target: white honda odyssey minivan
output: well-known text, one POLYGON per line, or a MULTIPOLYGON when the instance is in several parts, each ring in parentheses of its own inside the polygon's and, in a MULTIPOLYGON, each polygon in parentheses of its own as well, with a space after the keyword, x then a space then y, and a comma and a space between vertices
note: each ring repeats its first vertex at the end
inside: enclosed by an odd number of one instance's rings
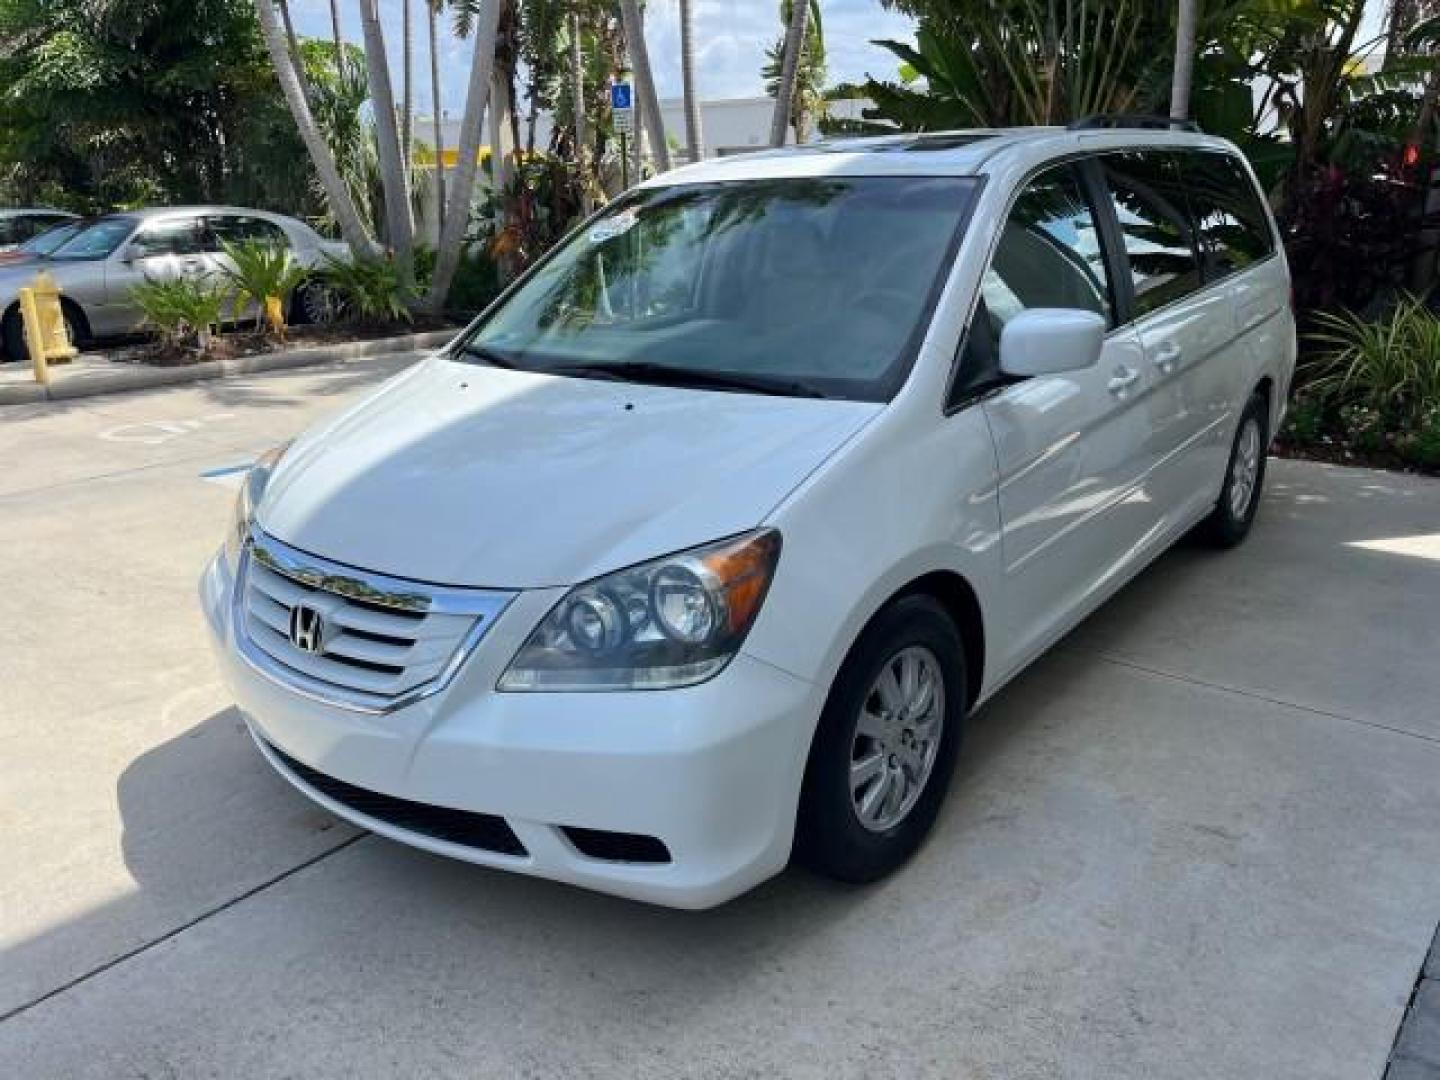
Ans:
POLYGON ((226 676, 261 753, 302 794, 363 828, 441 854, 676 907, 723 903, 798 859, 847 882, 874 880, 906 860, 931 828, 945 796, 968 714, 1178 538, 1195 528, 1221 546, 1243 540, 1257 511, 1268 444, 1282 417, 1296 349, 1288 272, 1272 219, 1245 160, 1223 140, 1128 120, 847 141, 701 163, 652 179, 589 220, 442 351, 403 372, 357 406, 262 458, 247 476, 224 547, 202 577, 201 595, 226 676))

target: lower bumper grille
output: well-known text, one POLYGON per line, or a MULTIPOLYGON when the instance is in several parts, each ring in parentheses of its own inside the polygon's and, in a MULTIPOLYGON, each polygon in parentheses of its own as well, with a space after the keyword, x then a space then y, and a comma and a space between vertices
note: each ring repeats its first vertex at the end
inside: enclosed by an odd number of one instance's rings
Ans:
POLYGON ((282 764, 306 785, 362 815, 400 828, 436 839, 469 847, 517 857, 526 857, 528 852, 505 820, 501 816, 465 811, 410 801, 363 789, 319 772, 292 758, 267 741, 266 746, 282 764))

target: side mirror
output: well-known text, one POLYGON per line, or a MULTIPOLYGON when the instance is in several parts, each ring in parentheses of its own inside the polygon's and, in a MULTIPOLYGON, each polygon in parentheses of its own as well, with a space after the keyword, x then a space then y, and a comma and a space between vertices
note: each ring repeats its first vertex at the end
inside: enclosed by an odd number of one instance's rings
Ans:
POLYGON ((132 263, 143 257, 143 252, 140 245, 132 242, 124 245, 121 249, 119 255, 119 261, 126 264, 132 263))
POLYGON ((1001 371, 1008 375, 1025 377, 1079 370, 1093 366, 1098 362, 1107 328, 1106 320, 1097 313, 1077 309, 1037 308, 1021 312, 1005 324, 1001 333, 999 354, 1001 371))

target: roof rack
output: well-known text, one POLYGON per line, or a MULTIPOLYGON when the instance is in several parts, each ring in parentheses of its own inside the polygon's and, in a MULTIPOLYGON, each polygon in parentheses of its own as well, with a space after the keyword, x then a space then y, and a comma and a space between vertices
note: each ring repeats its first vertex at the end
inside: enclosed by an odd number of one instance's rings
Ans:
POLYGON ((1201 129, 1196 121, 1177 119, 1165 116, 1146 114, 1097 114, 1076 119, 1067 125, 1068 130, 1118 129, 1125 128, 1175 130, 1199 133, 1201 129))

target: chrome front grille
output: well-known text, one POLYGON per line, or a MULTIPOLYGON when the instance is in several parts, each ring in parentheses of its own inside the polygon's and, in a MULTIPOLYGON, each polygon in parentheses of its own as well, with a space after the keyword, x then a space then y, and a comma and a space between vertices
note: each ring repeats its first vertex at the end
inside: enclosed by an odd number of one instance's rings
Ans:
POLYGON ((346 708, 373 713, 390 712, 443 689, 515 593, 432 586, 357 570, 297 551, 254 529, 242 556, 235 597, 235 635, 245 658, 262 673, 308 696, 346 708))

